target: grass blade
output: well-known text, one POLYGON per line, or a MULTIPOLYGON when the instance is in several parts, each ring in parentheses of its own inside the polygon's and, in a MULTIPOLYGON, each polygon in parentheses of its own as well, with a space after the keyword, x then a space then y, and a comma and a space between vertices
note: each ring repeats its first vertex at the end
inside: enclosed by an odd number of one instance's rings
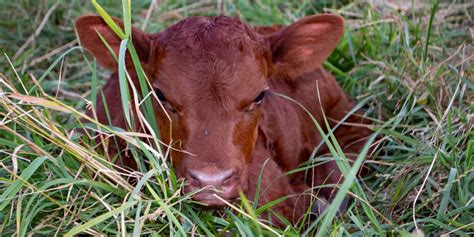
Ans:
POLYGON ((21 174, 18 179, 8 186, 8 187, 0 196, 0 213, 9 203, 9 201, 13 199, 17 193, 21 190, 22 184, 25 180, 26 181, 32 177, 40 166, 41 165, 49 158, 45 157, 39 157, 32 161, 32 162, 21 174))
POLYGON ((71 237, 85 231, 86 230, 96 225, 125 210, 129 208, 130 208, 138 202, 135 201, 126 203, 119 207, 92 219, 81 225, 77 226, 73 228, 63 236, 67 237, 71 237))

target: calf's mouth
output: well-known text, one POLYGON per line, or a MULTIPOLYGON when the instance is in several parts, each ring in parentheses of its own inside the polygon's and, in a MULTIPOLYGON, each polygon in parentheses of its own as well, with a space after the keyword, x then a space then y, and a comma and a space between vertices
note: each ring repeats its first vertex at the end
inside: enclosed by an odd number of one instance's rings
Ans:
POLYGON ((241 174, 246 172, 238 172, 235 170, 226 170, 222 171, 218 170, 210 170, 212 172, 200 171, 189 170, 185 178, 187 183, 184 188, 184 193, 191 193, 194 201, 198 202, 204 206, 212 208, 220 208, 224 207, 229 203, 234 202, 239 196, 239 192, 244 192, 247 188, 247 178, 241 174))

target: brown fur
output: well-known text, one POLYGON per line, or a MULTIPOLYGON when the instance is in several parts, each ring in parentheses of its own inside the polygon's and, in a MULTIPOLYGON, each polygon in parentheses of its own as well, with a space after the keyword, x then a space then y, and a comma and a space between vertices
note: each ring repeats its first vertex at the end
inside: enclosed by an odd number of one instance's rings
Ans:
MULTIPOLYGON (((176 151, 170 154, 177 176, 188 179, 187 192, 200 188, 199 180, 189 173, 193 170, 208 175, 230 170, 232 175, 221 184, 214 186, 228 191, 219 194, 223 199, 231 200, 238 196, 238 190, 243 190, 253 201, 260 172, 264 168, 259 201, 260 205, 284 196, 290 197, 272 209, 295 224, 311 206, 312 185, 337 184, 342 181, 342 176, 334 161, 327 162, 314 168, 308 172, 299 172, 286 177, 283 173, 298 168, 300 164, 306 162, 322 139, 311 119, 297 104, 274 94, 279 93, 293 98, 310 111, 320 125, 324 127, 323 112, 328 119, 331 127, 335 126, 356 104, 343 92, 333 77, 322 68, 322 63, 334 49, 343 33, 343 19, 339 16, 324 14, 304 18, 289 26, 251 27, 237 19, 222 16, 216 17, 190 17, 157 34, 148 34, 133 28, 132 38, 146 73, 154 88, 159 89, 167 99, 164 105, 173 120, 171 125, 157 101, 153 102, 163 142, 168 143, 178 141, 179 147, 195 155, 176 151), (266 97, 261 105, 252 101, 268 87, 266 97)), ((83 16, 76 21, 76 26, 82 45, 96 56, 99 63, 108 69, 116 71, 116 64, 101 42, 96 32, 100 32, 118 55, 120 41, 98 16, 83 16)), ((98 98, 97 110, 99 122, 125 128, 116 74, 114 73, 103 88, 108 105, 114 116, 110 124, 106 118, 102 98, 98 98)), ((372 132, 366 127, 343 125, 336 129, 335 136, 348 157, 358 154, 372 132)), ((212 206, 221 206, 218 200, 210 199, 214 191, 206 191, 195 198, 212 206)), ((329 199, 334 195, 332 187, 318 190, 318 195, 323 199, 329 199)), ((369 123, 359 118, 359 112, 349 117, 347 123, 369 123)), ((322 146, 316 156, 329 154, 326 146, 322 146)), ((132 67, 126 66, 136 82, 132 67)), ((125 160, 126 165, 133 166, 133 162, 125 160)), ((277 219, 273 218, 275 223, 282 224, 277 219)), ((129 57, 126 65, 131 65, 129 57)))

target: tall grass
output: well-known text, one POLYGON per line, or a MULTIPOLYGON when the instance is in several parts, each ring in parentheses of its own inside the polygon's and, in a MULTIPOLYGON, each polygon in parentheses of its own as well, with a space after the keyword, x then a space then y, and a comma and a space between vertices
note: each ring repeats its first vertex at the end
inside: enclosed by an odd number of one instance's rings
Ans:
MULTIPOLYGON (((225 235, 300 235, 381 235, 450 234, 469 236, 474 232, 474 178, 472 160, 474 148, 473 118, 474 81, 472 24, 474 4, 461 1, 389 3, 384 5, 376 1, 250 1, 132 1, 16 1, 0 1, 0 50, 2 54, 0 61, 0 234, 5 235, 73 235, 81 233, 115 235, 225 235), (336 76, 344 90, 359 101, 358 106, 365 108, 366 116, 374 121, 374 130, 384 139, 372 145, 377 147, 374 159, 365 161, 371 171, 369 176, 356 179, 355 172, 366 154, 362 152, 355 165, 350 166, 343 158, 339 164, 346 177, 335 200, 326 213, 310 224, 277 229, 255 215, 269 206, 258 208, 250 204, 254 197, 242 197, 242 204, 232 204, 224 210, 203 210, 190 199, 190 194, 182 195, 183 181, 177 179, 168 162, 167 144, 161 144, 151 104, 156 95, 147 87, 148 83, 129 38, 131 24, 148 32, 156 32, 189 15, 209 15, 224 14, 239 16, 253 24, 288 24, 304 16, 328 11, 346 17, 346 32, 338 47, 324 65, 336 76), (100 13, 103 17, 114 16, 124 19, 125 30, 118 30, 123 43, 117 59, 123 69, 125 48, 131 53, 141 86, 137 89, 130 86, 126 72, 121 72, 122 98, 133 98, 123 111, 141 115, 138 122, 129 114, 129 124, 142 123, 155 136, 147 136, 100 124, 84 115, 85 106, 95 106, 95 95, 100 95, 99 86, 107 75, 86 52, 81 51, 74 34, 73 19, 87 13, 100 13), (128 150, 140 163, 138 171, 126 170, 111 163, 99 148, 92 136, 101 136, 105 139, 121 138, 128 142, 128 150), (351 195, 355 201, 343 216, 334 214, 343 197, 351 195), (91 128, 84 134, 76 132, 85 127, 91 128), (130 111, 131 102, 141 109, 130 111)), ((326 139, 335 157, 343 157, 337 143, 329 133, 326 139)))

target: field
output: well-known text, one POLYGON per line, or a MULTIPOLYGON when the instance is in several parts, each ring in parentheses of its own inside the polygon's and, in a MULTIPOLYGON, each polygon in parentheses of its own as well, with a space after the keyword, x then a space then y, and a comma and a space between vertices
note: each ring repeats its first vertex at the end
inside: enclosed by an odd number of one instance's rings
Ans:
MULTIPOLYGON (((324 0, 319 1, 249 0, 220 1, 154 0, 133 1, 129 7, 127 1, 45 0, 0 0, 0 236, 67 235, 86 233, 91 235, 214 236, 255 236, 298 235, 341 236, 345 235, 368 236, 436 236, 441 235, 472 236, 474 232, 474 131, 474 4, 469 1, 346 1, 324 0), (354 197, 354 203, 343 216, 328 212, 308 225, 290 226, 280 230, 255 217, 263 209, 254 209, 245 200, 223 210, 203 210, 181 192, 184 182, 176 178, 167 160, 167 153, 156 146, 145 148, 135 134, 98 125, 92 120, 85 119, 85 107, 94 105, 96 96, 109 73, 97 65, 92 56, 79 47, 74 30, 74 19, 85 14, 96 14, 100 12, 121 18, 148 32, 157 32, 188 16, 225 14, 239 17, 254 25, 289 24, 304 16, 323 12, 341 14, 346 20, 346 32, 339 45, 324 65, 337 79, 346 92, 355 98, 374 124, 372 129, 383 139, 375 144, 376 152, 364 164, 370 168, 369 175, 345 183, 349 190, 341 190, 339 198, 349 195, 354 197), (151 163, 132 172, 111 165, 89 137, 77 131, 87 125, 94 127, 104 136, 112 135, 126 139, 134 158, 151 163)), ((336 210, 339 204, 335 203, 328 209, 336 210)))

